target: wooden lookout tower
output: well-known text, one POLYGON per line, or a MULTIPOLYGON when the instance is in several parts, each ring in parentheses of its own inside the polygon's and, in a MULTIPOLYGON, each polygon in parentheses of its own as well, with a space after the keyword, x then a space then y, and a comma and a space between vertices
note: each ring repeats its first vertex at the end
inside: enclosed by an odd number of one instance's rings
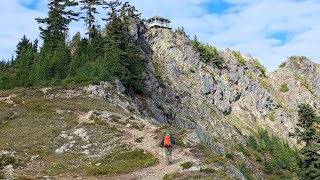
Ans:
POLYGON ((164 18, 160 16, 155 16, 151 18, 146 21, 146 25, 150 28, 164 28, 171 29, 170 23, 172 22, 168 19, 164 18))

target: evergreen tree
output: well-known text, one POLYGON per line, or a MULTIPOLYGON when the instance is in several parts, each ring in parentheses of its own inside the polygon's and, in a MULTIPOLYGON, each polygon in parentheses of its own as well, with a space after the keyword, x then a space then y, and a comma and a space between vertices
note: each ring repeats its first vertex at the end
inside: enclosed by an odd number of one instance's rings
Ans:
POLYGON ((89 36, 90 41, 93 37, 95 33, 96 29, 94 24, 95 22, 95 14, 99 14, 97 10, 96 6, 101 5, 103 5, 102 4, 101 0, 81 0, 80 2, 84 5, 81 8, 81 10, 84 10, 86 15, 85 20, 84 20, 87 27, 88 32, 87 33, 89 36))
POLYGON ((182 27, 178 27, 175 31, 175 32, 188 38, 189 38, 189 37, 186 33, 183 26, 182 27))
POLYGON ((27 39, 25 35, 24 35, 20 41, 18 43, 16 47, 17 48, 15 52, 16 52, 16 59, 20 57, 21 54, 23 49, 27 47, 32 46, 32 44, 29 39, 27 39))
POLYGON ((303 169, 303 179, 311 180, 312 179, 320 179, 320 151, 319 138, 316 134, 316 126, 318 122, 319 117, 316 116, 315 111, 309 104, 302 104, 298 106, 299 120, 297 124, 300 127, 296 129, 297 137, 304 142, 305 142, 305 146, 302 150, 303 160, 302 171, 303 169))
POLYGON ((302 104, 298 106, 298 111, 299 119, 297 125, 300 128, 296 128, 296 133, 300 141, 302 141, 306 143, 306 147, 315 143, 319 140, 317 136, 316 135, 316 128, 315 123, 317 123, 318 119, 318 118, 315 113, 315 110, 308 104, 302 104))
POLYGON ((123 3, 118 0, 114 0, 116 1, 103 1, 102 6, 103 4, 103 8, 109 10, 107 14, 107 18, 104 18, 102 19, 108 23, 112 21, 116 18, 118 17, 118 13, 120 12, 119 7, 119 6, 123 3))
MULTIPOLYGON (((53 45, 53 49, 54 48, 58 46, 60 42, 65 42, 65 40, 67 36, 68 29, 68 25, 73 21, 77 21, 78 19, 77 18, 79 14, 68 8, 78 5, 78 3, 73 0, 49 0, 48 6, 49 10, 47 18, 36 18, 37 22, 40 24, 45 24, 46 26, 45 28, 41 27, 40 28, 39 27, 41 36, 44 40, 44 45, 49 45, 47 44, 53 45)), ((48 47, 52 49, 52 46, 48 47)))
POLYGON ((44 39, 44 43, 39 54, 36 59, 34 66, 32 67, 34 79, 36 84, 42 85, 46 85, 50 83, 56 84, 66 77, 68 71, 70 59, 70 53, 68 48, 65 42, 67 36, 68 30, 68 26, 72 21, 77 20, 79 14, 69 9, 79 4, 73 0, 49 0, 48 5, 49 10, 47 18, 36 18, 37 22, 46 26, 40 28, 41 37, 44 39))
POLYGON ((105 8, 112 10, 108 13, 108 17, 104 20, 108 23, 106 28, 107 28, 105 40, 106 47, 105 51, 106 53, 104 58, 106 62, 110 75, 115 77, 119 79, 124 85, 127 89, 131 89, 138 93, 143 93, 143 80, 144 60, 142 57, 142 53, 139 46, 135 44, 131 36, 130 35, 128 26, 129 26, 131 22, 134 22, 135 18, 139 16, 135 8, 131 6, 127 3, 123 4, 121 8, 118 7, 122 4, 118 1, 112 1, 105 4, 105 8), (112 53, 116 58, 111 59, 107 56, 112 53))
POLYGON ((92 35, 93 36, 91 40, 90 47, 89 45, 89 50, 88 55, 89 53, 90 60, 96 60, 104 57, 104 49, 105 43, 104 39, 98 29, 94 29, 94 31, 92 35))

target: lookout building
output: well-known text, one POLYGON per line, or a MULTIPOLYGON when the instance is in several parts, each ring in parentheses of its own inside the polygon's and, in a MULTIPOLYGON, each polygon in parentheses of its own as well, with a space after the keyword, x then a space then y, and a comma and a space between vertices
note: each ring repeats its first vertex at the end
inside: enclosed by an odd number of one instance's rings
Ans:
POLYGON ((164 28, 171 29, 170 23, 172 22, 168 19, 164 18, 160 16, 155 16, 151 18, 146 21, 146 25, 150 28, 164 28))

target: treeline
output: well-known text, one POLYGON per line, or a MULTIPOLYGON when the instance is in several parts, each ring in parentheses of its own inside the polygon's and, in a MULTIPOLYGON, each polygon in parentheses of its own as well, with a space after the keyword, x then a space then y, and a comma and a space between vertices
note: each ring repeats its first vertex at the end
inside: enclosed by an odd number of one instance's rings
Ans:
POLYGON ((303 142, 303 148, 299 150, 291 148, 288 144, 275 135, 271 135, 265 130, 260 129, 256 135, 250 135, 247 140, 247 147, 239 143, 238 150, 241 151, 245 155, 260 164, 266 174, 272 179, 305 179, 307 180, 320 179, 320 139, 317 128, 320 123, 320 117, 316 115, 315 110, 309 104, 302 104, 298 106, 298 111, 299 119, 295 133, 290 135, 298 138, 299 142, 303 142))
POLYGON ((113 1, 91 0, 81 0, 79 3, 73 0, 49 0, 48 5, 48 17, 36 19, 40 26, 40 36, 43 40, 43 46, 38 49, 38 40, 32 42, 24 35, 17 45, 16 56, 9 62, 0 62, 0 89, 8 89, 16 87, 42 86, 53 85, 71 86, 77 84, 97 83, 101 81, 107 81, 114 82, 115 77, 119 79, 127 89, 132 90, 138 93, 143 93, 144 89, 143 83, 145 59, 143 57, 141 48, 134 42, 129 33, 128 26, 136 21, 140 16, 137 10, 127 2, 123 3, 117 0, 113 1), (87 30, 87 37, 81 37, 79 32, 73 37, 71 42, 66 42, 68 36, 69 24, 73 21, 77 21, 83 19, 87 30), (101 19, 106 23, 102 36, 100 24, 95 24, 98 6, 106 10, 106 18, 101 19), (72 10, 76 6, 80 6, 81 12, 76 12, 72 10))

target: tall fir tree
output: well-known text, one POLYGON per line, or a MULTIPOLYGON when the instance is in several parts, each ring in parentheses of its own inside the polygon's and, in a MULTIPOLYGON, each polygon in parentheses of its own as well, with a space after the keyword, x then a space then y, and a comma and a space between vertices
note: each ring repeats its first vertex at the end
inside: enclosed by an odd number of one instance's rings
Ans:
POLYGON ((39 24, 45 24, 46 28, 40 27, 39 26, 41 36, 44 40, 44 46, 48 43, 56 47, 59 45, 59 42, 65 42, 67 36, 68 30, 68 25, 73 21, 77 21, 78 19, 79 13, 76 12, 72 10, 70 10, 70 8, 78 5, 78 3, 73 0, 49 0, 48 5, 49 10, 48 15, 48 17, 44 18, 36 18, 36 19, 39 24))
POLYGON ((305 147, 301 150, 301 154, 302 154, 304 158, 303 159, 302 171, 303 176, 302 179, 311 180, 316 179, 320 179, 320 151, 319 138, 316 133, 316 126, 319 122, 319 117, 317 117, 314 109, 308 104, 302 104, 298 106, 299 121, 298 121, 297 125, 300 127, 295 130, 299 139, 305 143, 305 147))
POLYGON ((33 70, 34 75, 36 75, 35 79, 37 79, 36 83, 40 83, 40 85, 45 85, 51 83, 56 84, 66 77, 68 71, 70 60, 70 53, 68 48, 66 44, 66 38, 68 34, 69 24, 73 21, 77 21, 78 13, 69 8, 79 5, 76 1, 72 0, 49 0, 48 5, 49 10, 48 17, 44 18, 35 18, 39 24, 43 24, 46 26, 44 28, 40 26, 40 34, 44 41, 43 45, 34 65, 33 70))
POLYGON ((97 6, 102 5, 102 1, 100 0, 81 0, 80 3, 82 3, 81 11, 85 11, 85 16, 84 20, 87 27, 88 32, 87 33, 89 36, 89 40, 91 40, 95 34, 96 28, 94 22, 95 24, 95 14, 99 14, 97 10, 97 6))
POLYGON ((111 75, 117 77, 124 85, 127 89, 131 89, 136 92, 142 94, 144 90, 143 80, 144 61, 140 47, 137 45, 135 43, 130 35, 129 30, 130 23, 134 23, 136 19, 139 15, 136 11, 134 7, 132 7, 126 3, 119 7, 122 4, 117 1, 112 1, 107 4, 107 7, 111 10, 108 14, 108 17, 105 19, 107 23, 105 41, 106 39, 106 47, 110 47, 108 51, 106 48, 105 52, 109 52, 111 48, 112 50, 110 51, 119 53, 119 58, 112 65, 111 75), (119 73, 120 68, 123 72, 119 73))

